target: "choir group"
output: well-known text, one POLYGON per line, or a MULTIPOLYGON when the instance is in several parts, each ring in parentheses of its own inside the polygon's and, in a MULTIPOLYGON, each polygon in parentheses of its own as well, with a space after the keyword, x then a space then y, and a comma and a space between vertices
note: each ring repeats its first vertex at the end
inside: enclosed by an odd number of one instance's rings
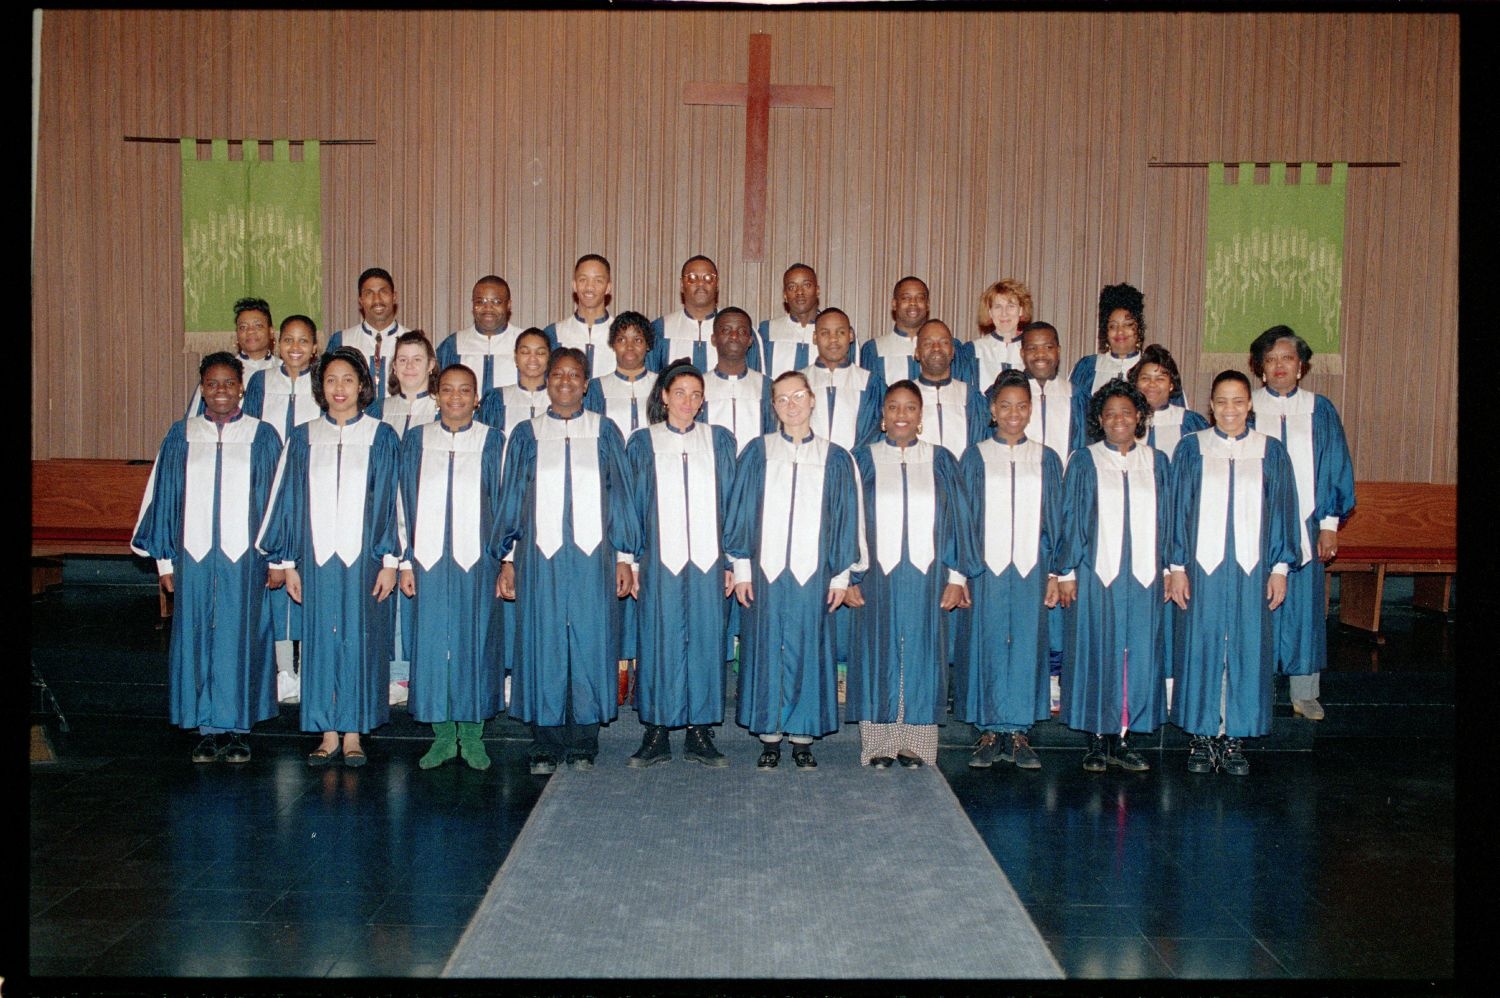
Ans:
POLYGON ((970 766, 1040 767, 1027 732, 1052 714, 1089 737, 1085 770, 1150 768, 1132 742, 1170 720, 1190 735, 1189 771, 1248 773, 1241 740, 1269 731, 1275 673, 1289 674, 1294 711, 1315 720, 1326 650, 1323 571, 1354 502, 1352 464, 1338 415, 1327 399, 1299 387, 1313 352, 1290 327, 1269 328, 1249 345, 1250 377, 1228 369, 1213 380, 1206 418, 1187 407, 1177 366, 1167 349, 1145 341, 1144 296, 1128 283, 1104 287, 1098 303, 1098 349, 1061 378, 1058 330, 1033 316, 1029 289, 1009 278, 985 289, 971 341, 930 316, 927 284, 910 276, 894 285, 891 330, 859 339, 843 310, 822 306, 816 272, 797 263, 782 278, 786 315, 754 325, 745 310, 719 306, 718 269, 701 255, 681 268, 681 309, 659 318, 612 312, 609 261, 589 253, 573 268, 573 314, 544 328, 513 325, 508 282, 486 275, 472 289, 473 324, 438 343, 398 323, 395 279, 377 267, 359 275, 360 322, 331 336, 320 357, 316 324, 301 314, 283 319, 273 346, 271 306, 256 298, 236 304, 236 351, 208 354, 186 416, 166 433, 144 497, 132 548, 156 560, 162 587, 175 595, 168 688, 172 723, 198 732, 194 762, 248 762, 250 727, 299 699, 302 730, 323 735, 308 765, 364 765, 363 735, 385 723, 395 702, 434 730, 422 769, 456 759, 487 769, 482 725, 503 709, 532 728, 531 773, 593 767, 600 726, 618 717, 620 662, 633 659, 642 744, 626 763, 639 769, 672 758, 671 730, 683 729, 683 758, 724 767, 714 732, 725 720, 727 661, 736 661, 736 721, 761 741, 758 769, 777 768, 785 739, 795 768, 815 768, 814 741, 840 726, 839 663, 848 664, 842 720, 859 723, 863 765, 935 765, 938 727, 951 712, 981 731, 970 766))

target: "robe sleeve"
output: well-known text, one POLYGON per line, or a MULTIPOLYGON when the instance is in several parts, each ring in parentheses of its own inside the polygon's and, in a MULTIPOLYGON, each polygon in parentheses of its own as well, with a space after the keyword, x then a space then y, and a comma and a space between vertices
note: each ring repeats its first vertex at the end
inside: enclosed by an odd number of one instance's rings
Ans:
POLYGON ((871 443, 855 449, 852 455, 854 476, 850 483, 852 490, 857 490, 856 503, 856 512, 859 519, 859 541, 861 552, 858 565, 851 571, 851 584, 860 584, 869 566, 870 517, 874 515, 874 499, 873 492, 875 485, 874 463, 870 453, 871 443))
POLYGON ((1097 524, 1097 473, 1091 453, 1085 450, 1074 454, 1069 462, 1063 484, 1064 500, 1064 523, 1056 560, 1056 573, 1060 576, 1075 572, 1084 561, 1093 541, 1093 533, 1097 524))
POLYGON ((253 372, 247 382, 241 403, 241 407, 245 415, 253 416, 258 419, 262 417, 264 407, 265 389, 265 370, 253 372))
POLYGON ((608 521, 605 525, 610 545, 615 551, 639 555, 642 549, 642 526, 636 515, 632 476, 626 461, 625 442, 618 428, 608 418, 600 418, 599 451, 600 465, 604 487, 608 494, 608 521))
POLYGON ((1355 486, 1352 460, 1340 418, 1331 401, 1318 394, 1316 398, 1313 419, 1313 441, 1315 460, 1315 501, 1313 515, 1319 522, 1320 529, 1337 529, 1339 521, 1349 516, 1355 506, 1355 486))
POLYGON ((860 400, 860 408, 857 415, 855 449, 870 444, 880 433, 885 388, 882 372, 877 368, 869 371, 869 379, 860 400))
POLYGON ((669 348, 665 334, 665 316, 652 320, 651 329, 653 336, 652 345, 648 352, 647 359, 647 367, 656 371, 664 370, 671 359, 666 356, 669 348))
POLYGON ((969 390, 969 398, 967 406, 968 419, 967 444, 972 447, 991 435, 990 419, 991 415, 986 397, 976 390, 972 382, 968 382, 969 390))
MULTIPOLYGON (((983 572, 984 518, 984 479, 986 467, 980 449, 976 446, 967 449, 958 463, 959 480, 955 491, 964 509, 963 521, 959 528, 958 545, 958 570, 971 579, 983 572)), ((1044 523, 1042 546, 1044 565, 1050 566, 1044 523)), ((1046 489, 1045 481, 1043 495, 1045 501, 1046 489)))
POLYGON ((295 428, 280 456, 273 481, 269 503, 256 540, 256 547, 276 568, 294 567, 302 561, 306 543, 308 457, 309 451, 307 430, 300 426, 295 428))
POLYGON ((372 441, 367 471, 366 555, 381 563, 382 567, 397 567, 402 550, 397 523, 397 506, 398 470, 400 446, 395 429, 381 422, 372 441))
MULTIPOLYGON (((724 536, 725 555, 733 561, 745 562, 753 559, 756 553, 764 485, 765 467, 764 437, 759 437, 750 442, 737 460, 733 486, 727 508, 724 536)), ((749 581, 742 571, 736 570, 736 581, 749 581)))
POLYGON ((156 559, 159 575, 171 574, 178 555, 182 531, 183 507, 185 491, 187 445, 184 420, 172 424, 162 443, 146 487, 131 543, 132 549, 136 554, 156 559))
POLYGON ((1092 393, 1092 386, 1098 360, 1098 354, 1089 354, 1079 359, 1075 364, 1068 379, 1073 388, 1075 398, 1081 394, 1086 400, 1092 393))
POLYGON ((583 408, 587 411, 603 415, 607 412, 600 378, 592 378, 589 382, 583 400, 583 408))
POLYGON ((638 534, 639 550, 622 551, 633 556, 638 562, 644 558, 649 535, 649 525, 653 516, 656 494, 654 440, 650 431, 632 434, 625 446, 625 465, 633 483, 630 506, 638 534))
POLYGON ((549 350, 555 350, 560 345, 557 332, 557 323, 550 323, 542 330, 549 342, 549 350))
POLYGON ((831 578, 830 588, 844 588, 851 584, 854 571, 863 571, 863 564, 859 509, 854 463, 847 450, 829 443, 824 488, 824 568, 831 578))
POLYGON ((424 430, 414 425, 402 439, 398 456, 398 542, 402 567, 409 567, 412 559, 413 533, 421 473, 424 430))
POLYGON ((1201 490, 1202 458, 1197 435, 1184 435, 1175 450, 1170 465, 1172 542, 1168 552, 1167 565, 1185 568, 1193 561, 1197 530, 1198 498, 1201 490))
POLYGON ((1082 389, 1074 384, 1071 402, 1069 445, 1070 452, 1085 448, 1092 442, 1088 439, 1087 422, 1088 411, 1091 394, 1086 387, 1082 389))
POLYGON ((516 427, 505 444, 499 493, 500 501, 498 515, 499 551, 509 555, 515 543, 524 533, 528 512, 525 508, 525 499, 535 471, 535 458, 536 444, 533 430, 529 422, 523 422, 516 427))
POLYGON ((503 557, 501 519, 501 498, 503 478, 503 466, 506 449, 506 436, 497 426, 488 426, 486 438, 481 455, 481 474, 482 498, 490 529, 483 539, 486 556, 498 560, 503 557))
MULTIPOLYGON (((1040 562, 1050 574, 1056 574, 1055 567, 1059 548, 1065 528, 1064 513, 1065 502, 1064 477, 1061 460, 1051 448, 1043 447, 1042 464, 1042 511, 1040 521, 1040 562)), ((976 503, 973 508, 977 510, 980 506, 976 503)), ((979 552, 982 558, 982 543, 979 552)), ((983 535, 976 534, 982 540, 983 535)))
POLYGON ((737 473, 738 459, 738 446, 733 434, 721 427, 712 427, 715 464, 716 490, 718 514, 726 568, 732 567, 727 550, 727 537, 729 525, 729 512, 737 473))
POLYGON ((1153 476, 1156 494, 1156 528, 1158 564, 1164 570, 1168 569, 1172 545, 1171 533, 1174 520, 1174 507, 1172 489, 1171 461, 1166 454, 1158 450, 1154 454, 1153 476))
POLYGON ((859 350, 859 363, 862 368, 874 372, 881 367, 879 355, 873 337, 864 341, 859 350))
MULTIPOLYGON (((969 541, 965 534, 969 531, 971 519, 957 460, 944 448, 935 448, 934 473, 936 487, 943 498, 943 506, 941 526, 942 533, 939 556, 944 567, 967 577, 972 573, 966 571, 970 565, 969 541)), ((966 448, 966 455, 974 450, 966 448)))
POLYGON ((977 354, 972 341, 958 341, 955 336, 954 341, 955 347, 951 370, 953 378, 962 381, 975 391, 981 390, 977 384, 979 373, 977 354))
POLYGON ((1301 562, 1295 474, 1284 446, 1276 438, 1266 437, 1262 476, 1265 549, 1261 552, 1268 565, 1296 566, 1301 562))
POLYGON ((491 388, 484 393, 481 403, 475 418, 486 426, 496 429, 505 426, 505 414, 506 410, 503 389, 491 388))
MULTIPOLYGON (((460 359, 457 347, 457 333, 450 333, 438 346, 435 352, 438 369, 440 371, 452 364, 460 363, 460 359)), ((482 376, 483 371, 475 372, 477 378, 482 376)))

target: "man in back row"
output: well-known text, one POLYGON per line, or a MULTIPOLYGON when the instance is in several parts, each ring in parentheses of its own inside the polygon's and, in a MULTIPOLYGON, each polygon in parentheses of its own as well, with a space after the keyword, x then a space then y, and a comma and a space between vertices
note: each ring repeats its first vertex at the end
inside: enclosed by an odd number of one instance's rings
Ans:
POLYGON ((383 399, 387 394, 389 359, 393 354, 397 337, 409 330, 395 320, 399 302, 394 280, 388 271, 378 267, 370 267, 360 274, 357 284, 358 300, 362 321, 330 336, 327 351, 331 352, 342 346, 353 346, 363 354, 376 389, 374 400, 366 411, 377 420, 383 416, 383 399))
MULTIPOLYGON (((504 279, 494 275, 488 275, 476 281, 471 298, 473 322, 467 329, 452 333, 436 349, 436 358, 439 370, 460 363, 470 368, 479 380, 478 396, 482 397, 489 391, 516 384, 517 376, 514 355, 516 340, 523 328, 510 323, 512 304, 510 288, 504 279)), ((385 385, 377 381, 377 394, 385 394, 385 385)))

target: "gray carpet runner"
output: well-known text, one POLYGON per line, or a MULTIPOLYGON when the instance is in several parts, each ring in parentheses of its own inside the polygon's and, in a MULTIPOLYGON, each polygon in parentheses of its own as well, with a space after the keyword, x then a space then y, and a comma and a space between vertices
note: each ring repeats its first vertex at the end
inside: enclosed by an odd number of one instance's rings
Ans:
POLYGON ((939 772, 929 767, 880 771, 858 767, 858 729, 850 726, 816 744, 817 770, 793 768, 787 744, 778 770, 756 771, 759 743, 732 723, 719 731, 718 743, 732 764, 716 771, 681 759, 682 731, 673 732, 673 760, 640 771, 625 766, 643 730, 627 708, 601 735, 601 752, 591 773, 561 769, 551 780, 451 958, 444 976, 559 978, 1055 978, 1063 976, 1042 938, 939 772))

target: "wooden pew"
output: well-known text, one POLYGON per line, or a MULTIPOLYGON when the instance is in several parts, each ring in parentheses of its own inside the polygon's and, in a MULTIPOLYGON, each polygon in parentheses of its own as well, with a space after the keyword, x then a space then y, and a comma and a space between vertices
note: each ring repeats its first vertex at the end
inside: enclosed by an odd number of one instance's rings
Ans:
MULTIPOLYGON (((33 460, 32 466, 32 590, 34 594, 61 580, 60 558, 67 555, 132 555, 129 544, 152 467, 151 461, 76 459, 33 460)), ((170 616, 170 602, 166 593, 161 594, 162 617, 170 616)))
MULTIPOLYGON (((1413 606, 1444 613, 1449 611, 1453 578, 1457 567, 1456 486, 1423 483, 1357 482, 1356 487, 1356 509, 1339 531, 1337 556, 1328 566, 1329 573, 1340 573, 1340 623, 1371 633, 1378 643, 1385 643, 1380 631, 1381 602, 1386 575, 1414 575, 1413 606)), ((1331 574, 1325 580, 1325 614, 1331 582, 1331 574)))

